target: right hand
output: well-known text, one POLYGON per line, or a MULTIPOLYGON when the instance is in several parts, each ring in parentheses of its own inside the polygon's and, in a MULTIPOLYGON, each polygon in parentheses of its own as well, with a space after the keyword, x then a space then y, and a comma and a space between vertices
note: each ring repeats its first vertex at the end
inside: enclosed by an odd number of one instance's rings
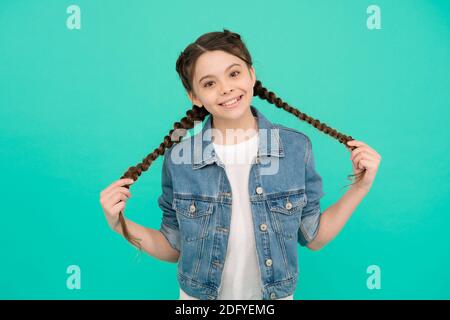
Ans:
POLYGON ((131 185, 135 181, 133 179, 125 178, 126 179, 121 179, 114 182, 103 190, 101 191, 100 196, 100 202, 104 212, 106 218, 110 227, 114 229, 118 225, 119 221, 119 213, 125 209, 126 201, 131 197, 131 193, 128 189, 123 186, 127 185, 131 185))

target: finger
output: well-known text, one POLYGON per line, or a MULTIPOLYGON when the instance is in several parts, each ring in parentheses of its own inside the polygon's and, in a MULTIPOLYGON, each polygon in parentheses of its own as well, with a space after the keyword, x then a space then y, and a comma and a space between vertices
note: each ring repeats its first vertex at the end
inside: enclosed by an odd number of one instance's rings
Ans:
POLYGON ((112 195, 107 199, 105 201, 106 207, 112 207, 119 202, 122 201, 126 202, 128 199, 129 198, 125 195, 121 193, 117 193, 112 195))
POLYGON ((376 153, 376 151, 370 147, 370 146, 365 143, 361 141, 355 140, 350 140, 352 141, 348 141, 347 144, 348 145, 352 147, 365 147, 371 150, 376 153))
POLYGON ((101 195, 105 193, 108 193, 112 188, 125 185, 129 185, 135 182, 134 181, 134 180, 130 178, 123 178, 125 179, 121 179, 117 181, 116 181, 110 185, 101 192, 101 195))
POLYGON ((352 163, 352 166, 355 173, 357 174, 363 170, 363 168, 359 166, 359 163, 352 163))
POLYGON ((362 147, 368 148, 367 149, 369 150, 377 156, 381 158, 381 157, 375 150, 365 143, 361 141, 356 140, 352 140, 347 143, 351 146, 362 147))
POLYGON ((128 188, 122 187, 115 187, 102 195, 105 199, 109 198, 111 195, 117 192, 119 192, 125 194, 130 198, 131 197, 131 193, 128 188))
POLYGON ((352 160, 360 153, 365 151, 366 150, 364 146, 359 146, 361 147, 357 147, 352 151, 351 152, 350 159, 352 160))
POLYGON ((351 153, 350 159, 353 160, 356 156, 357 155, 361 153, 362 152, 366 152, 364 153, 370 154, 375 158, 381 159, 381 158, 378 154, 368 147, 366 146, 361 146, 359 147, 358 147, 354 150, 351 153))
POLYGON ((357 146, 355 147, 367 145, 363 142, 358 140, 351 140, 347 142, 347 145, 352 146, 357 146))
POLYGON ((363 167, 364 168, 369 172, 371 172, 375 170, 376 168, 376 163, 374 161, 365 159, 362 159, 360 162, 359 166, 363 167))
POLYGON ((355 156, 352 161, 353 161, 354 164, 357 165, 361 159, 365 159, 373 161, 377 161, 377 158, 373 155, 369 153, 365 152, 362 152, 355 156))
POLYGON ((381 158, 379 154, 372 148, 369 145, 366 145, 362 147, 368 151, 368 152, 373 154, 374 156, 379 157, 381 158))
POLYGON ((361 160, 366 160, 363 158, 358 158, 360 159, 356 159, 353 163, 353 167, 358 170, 364 170, 365 168, 362 164, 361 160))
POLYGON ((373 155, 366 153, 360 153, 352 160, 355 167, 360 167, 360 164, 359 164, 361 160, 377 161, 377 160, 373 155))
POLYGON ((126 203, 122 201, 118 203, 111 208, 111 212, 113 215, 117 215, 118 214, 122 211, 124 210, 126 204, 124 204, 126 203))
POLYGON ((128 198, 132 197, 131 196, 131 193, 127 188, 123 187, 117 187, 115 188, 110 190, 109 193, 103 194, 101 197, 101 201, 109 203, 109 199, 113 198, 111 197, 117 194, 123 194, 128 198))
MULTIPOLYGON (((365 170, 371 173, 372 174, 377 171, 377 166, 375 162, 371 160, 366 159, 362 159, 358 162, 357 167, 360 170, 365 170)), ((358 171, 356 168, 355 171, 358 171)))

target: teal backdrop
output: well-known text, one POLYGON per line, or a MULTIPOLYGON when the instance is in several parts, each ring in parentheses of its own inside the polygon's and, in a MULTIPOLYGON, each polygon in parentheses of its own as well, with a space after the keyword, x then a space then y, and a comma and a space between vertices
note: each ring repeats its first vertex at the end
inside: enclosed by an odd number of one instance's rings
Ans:
MULTIPOLYGON (((182 50, 203 33, 228 29, 240 34, 251 52, 257 77, 270 90, 301 111, 374 148, 383 157, 375 182, 340 234, 319 252, 299 247, 300 276, 294 299, 450 299, 450 293, 449 109, 450 87, 450 1, 401 0, 349 1, 238 1, 217 2, 211 1, 51 1, 1 0, 0 5, 0 84, 1 230, 0 299, 179 299, 176 264, 161 261, 139 252, 108 227, 99 201, 100 191, 141 160, 162 142, 163 138, 191 105, 175 70, 175 62, 182 50), (380 10, 381 29, 370 29, 367 23, 373 14, 366 11, 373 4, 380 10), (80 28, 71 28, 71 4, 80 9, 80 28), (76 274, 80 286, 73 288, 70 284, 76 274), (372 288, 375 275, 379 285, 372 288)), ((325 195, 321 203, 323 211, 341 198, 352 170, 349 151, 334 139, 255 96, 252 103, 272 121, 300 130, 310 137, 314 147, 317 169, 323 178, 325 195)), ((129 219, 151 228, 159 229, 162 213, 156 203, 161 191, 161 156, 131 189, 133 197, 127 204, 125 214, 129 219)))

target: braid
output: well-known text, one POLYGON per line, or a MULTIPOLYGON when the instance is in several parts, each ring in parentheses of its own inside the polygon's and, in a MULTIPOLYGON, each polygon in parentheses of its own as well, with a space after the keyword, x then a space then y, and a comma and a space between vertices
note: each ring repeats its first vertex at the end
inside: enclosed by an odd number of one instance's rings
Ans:
MULTIPOLYGON (((178 58, 176 62, 176 70, 184 87, 187 92, 193 92, 192 84, 195 64, 198 58, 207 51, 220 50, 236 56, 245 62, 248 66, 252 66, 252 58, 244 42, 239 34, 224 28, 223 32, 213 32, 207 33, 199 37, 195 42, 188 45, 178 58)), ((180 142, 186 134, 188 129, 192 129, 195 125, 195 121, 203 121, 209 113, 206 108, 193 105, 192 109, 186 111, 186 116, 179 121, 174 123, 173 128, 164 138, 162 143, 152 152, 143 159, 141 163, 131 167, 122 175, 121 179, 128 178, 137 180, 142 173, 147 170, 158 156, 165 154, 166 148, 171 148, 173 144, 180 142)), ((345 145, 348 149, 353 150, 356 146, 347 146, 347 142, 354 139, 352 137, 343 134, 328 126, 324 123, 305 114, 284 102, 273 93, 264 88, 260 81, 256 81, 254 88, 254 96, 258 96, 262 99, 294 115, 301 120, 305 121, 312 125, 319 130, 329 135, 345 145)), ((127 228, 123 212, 119 212, 119 221, 122 227, 124 237, 132 244, 142 250, 140 239, 131 236, 127 228)), ((357 183, 365 172, 365 169, 355 175, 350 175, 347 177, 357 176, 357 183)), ((127 184, 126 188, 130 188, 127 184)))
MULTIPOLYGON (((312 118, 304 113, 284 102, 273 93, 262 86, 261 81, 257 80, 254 87, 254 96, 257 96, 264 100, 266 100, 270 103, 275 105, 276 107, 281 108, 297 117, 299 119, 307 122, 319 130, 329 135, 345 145, 348 149, 352 150, 357 147, 353 146, 347 146, 348 141, 355 140, 351 137, 343 134, 321 122, 317 119, 312 118)), ((365 169, 355 175, 348 175, 348 179, 351 180, 351 177, 356 177, 355 183, 359 182, 362 178, 366 170, 365 169)))
MULTIPOLYGON (((142 162, 134 166, 129 167, 127 171, 122 176, 120 179, 130 178, 136 181, 143 171, 147 171, 155 159, 160 155, 164 155, 166 148, 172 147, 174 143, 179 143, 186 134, 188 130, 193 128, 195 124, 195 121, 203 121, 204 119, 209 113, 206 109, 193 105, 192 109, 188 110, 185 117, 182 118, 179 122, 175 122, 173 126, 175 129, 170 130, 168 135, 165 136, 163 142, 152 152, 143 159, 142 162)), ((119 214, 119 219, 123 232, 124 237, 132 244, 142 250, 142 246, 138 241, 142 240, 131 236, 128 230, 122 211, 119 214)), ((129 188, 128 184, 125 188, 129 188)))
MULTIPOLYGON (((203 121, 209 113, 206 109, 193 105, 192 109, 186 111, 186 116, 179 121, 174 123, 173 128, 164 138, 162 143, 152 152, 143 159, 143 161, 135 166, 129 167, 120 179, 130 178, 136 181, 143 171, 147 171, 155 159, 159 156, 165 154, 166 148, 171 148, 175 143, 179 143, 186 134, 188 130, 193 128, 196 121, 203 121)), ((279 108, 281 108, 302 120, 307 122, 319 130, 327 134, 336 139, 352 151, 356 146, 347 146, 347 142, 354 139, 350 136, 345 135, 330 127, 316 119, 313 118, 284 102, 272 92, 263 87, 259 80, 255 82, 254 91, 254 96, 258 96, 279 108)), ((124 237, 132 244, 142 250, 142 245, 138 242, 142 239, 132 237, 127 228, 123 212, 119 212, 119 220, 122 227, 124 237)), ((365 169, 355 175, 348 175, 348 180, 352 177, 357 177, 354 183, 359 182, 365 171, 365 169)), ((126 188, 130 188, 127 184, 126 188)))

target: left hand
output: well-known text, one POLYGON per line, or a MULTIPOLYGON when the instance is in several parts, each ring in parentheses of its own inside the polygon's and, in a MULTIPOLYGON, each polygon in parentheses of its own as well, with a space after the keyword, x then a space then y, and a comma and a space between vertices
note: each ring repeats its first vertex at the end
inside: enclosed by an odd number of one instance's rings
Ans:
POLYGON ((351 153, 350 159, 352 160, 354 174, 359 174, 365 167, 366 171, 363 177, 359 182, 354 184, 353 186, 362 188, 367 191, 369 191, 375 178, 379 165, 381 157, 377 152, 362 141, 352 140, 347 143, 349 147, 350 146, 355 146, 356 148, 352 151, 348 148, 351 153))

